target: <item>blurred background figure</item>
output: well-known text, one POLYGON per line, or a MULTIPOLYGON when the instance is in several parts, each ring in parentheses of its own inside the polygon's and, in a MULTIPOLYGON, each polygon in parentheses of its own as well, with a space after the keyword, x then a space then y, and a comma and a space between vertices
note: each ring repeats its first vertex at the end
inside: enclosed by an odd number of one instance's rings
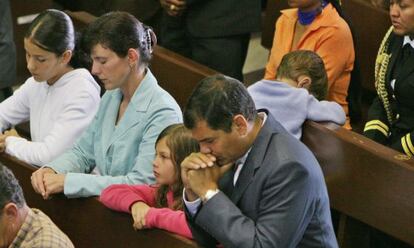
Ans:
POLYGON ((390 6, 390 0, 370 0, 371 5, 373 5, 375 7, 383 9, 388 11, 390 6))
POLYGON ((161 21, 162 11, 160 3, 158 0, 95 0, 91 1, 77 0, 54 0, 55 6, 56 8, 65 9, 73 11, 85 11, 89 13, 98 17, 108 12, 113 11, 126 11, 135 16, 139 20, 145 24, 151 27, 158 36, 160 23, 161 21))
POLYGON ((13 94, 11 86, 15 83, 16 75, 16 52, 15 45, 13 39, 13 25, 11 15, 10 5, 9 0, 0 0, 0 101, 2 101, 8 97, 13 94))
POLYGON ((242 70, 246 57, 251 32, 259 31, 261 18, 261 1, 245 0, 211 0, 207 1, 195 0, 160 0, 161 5, 164 10, 160 34, 162 46, 229 76, 243 80, 242 70))

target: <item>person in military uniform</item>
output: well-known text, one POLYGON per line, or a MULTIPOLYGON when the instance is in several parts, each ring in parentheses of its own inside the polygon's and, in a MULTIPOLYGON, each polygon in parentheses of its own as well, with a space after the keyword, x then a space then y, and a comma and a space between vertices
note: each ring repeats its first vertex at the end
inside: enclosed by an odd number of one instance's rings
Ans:
POLYGON ((384 37, 377 56, 375 70, 375 85, 378 96, 374 100, 369 110, 367 122, 364 129, 364 135, 382 144, 404 153, 409 156, 414 156, 414 101, 412 101, 414 93, 414 0, 393 0, 390 5, 390 17, 393 24, 384 37))

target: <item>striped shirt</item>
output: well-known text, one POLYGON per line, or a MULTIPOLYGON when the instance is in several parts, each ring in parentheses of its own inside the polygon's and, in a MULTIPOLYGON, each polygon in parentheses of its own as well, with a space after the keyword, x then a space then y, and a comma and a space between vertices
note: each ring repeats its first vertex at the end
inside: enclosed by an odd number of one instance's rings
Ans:
POLYGON ((49 217, 39 210, 37 209, 30 209, 27 216, 16 237, 13 241, 9 248, 73 248, 74 246, 68 237, 51 221, 49 217))

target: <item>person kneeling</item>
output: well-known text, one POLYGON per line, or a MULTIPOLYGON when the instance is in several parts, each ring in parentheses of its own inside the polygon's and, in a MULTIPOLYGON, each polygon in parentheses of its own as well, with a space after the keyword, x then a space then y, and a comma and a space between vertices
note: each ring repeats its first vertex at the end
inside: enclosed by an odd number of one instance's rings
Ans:
POLYGON ((184 158, 192 153, 199 151, 199 146, 196 140, 192 139, 191 134, 182 124, 173 124, 162 131, 158 137, 156 143, 156 157, 153 162, 153 170, 157 185, 128 185, 124 184, 112 185, 103 190, 100 199, 103 204, 112 209, 119 211, 131 213, 134 221, 133 227, 136 229, 151 228, 160 228, 183 236, 188 238, 192 238, 191 232, 186 222, 185 216, 183 210, 183 203, 182 198, 183 186, 180 173, 180 165, 184 158))
POLYGON ((339 125, 343 125, 346 121, 346 117, 342 107, 337 102, 325 101, 328 90, 328 81, 326 72, 323 61, 316 53, 306 50, 298 50, 287 54, 283 57, 280 65, 277 70, 277 76, 276 81, 263 79, 250 86, 248 90, 256 105, 257 109, 265 108, 269 110, 272 114, 287 130, 287 131, 300 140, 302 133, 302 125, 306 119, 319 122, 333 122, 339 125))

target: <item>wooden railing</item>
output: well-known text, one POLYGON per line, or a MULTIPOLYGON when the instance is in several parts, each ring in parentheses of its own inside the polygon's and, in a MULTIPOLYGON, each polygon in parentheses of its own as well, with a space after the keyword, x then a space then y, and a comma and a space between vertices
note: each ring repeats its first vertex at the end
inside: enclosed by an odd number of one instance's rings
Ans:
MULTIPOLYGON (((304 127, 302 140, 316 156, 323 170, 328 189, 331 205, 335 209, 344 215, 355 219, 409 244, 414 245, 414 160, 387 147, 381 145, 363 136, 334 125, 324 125, 313 122, 307 122, 304 127)), ((369 232, 369 227, 360 227, 351 220, 346 223, 347 218, 341 218, 340 228, 338 234, 338 240, 343 247, 363 247, 363 241, 364 233, 354 234, 358 232, 369 232)))
POLYGON ((37 168, 25 163, 5 154, 0 154, 0 162, 12 170, 23 189, 27 203, 31 207, 40 209, 48 215, 61 230, 67 234, 76 247, 82 248, 97 247, 107 248, 118 247, 144 247, 194 248, 198 246, 194 242, 185 238, 160 230, 155 229, 139 231, 134 231, 132 224, 132 217, 128 214, 116 212, 107 208, 99 202, 98 198, 93 197, 89 198, 68 199, 62 194, 53 196, 48 200, 44 200, 39 194, 35 193, 31 185, 30 176, 37 168))

